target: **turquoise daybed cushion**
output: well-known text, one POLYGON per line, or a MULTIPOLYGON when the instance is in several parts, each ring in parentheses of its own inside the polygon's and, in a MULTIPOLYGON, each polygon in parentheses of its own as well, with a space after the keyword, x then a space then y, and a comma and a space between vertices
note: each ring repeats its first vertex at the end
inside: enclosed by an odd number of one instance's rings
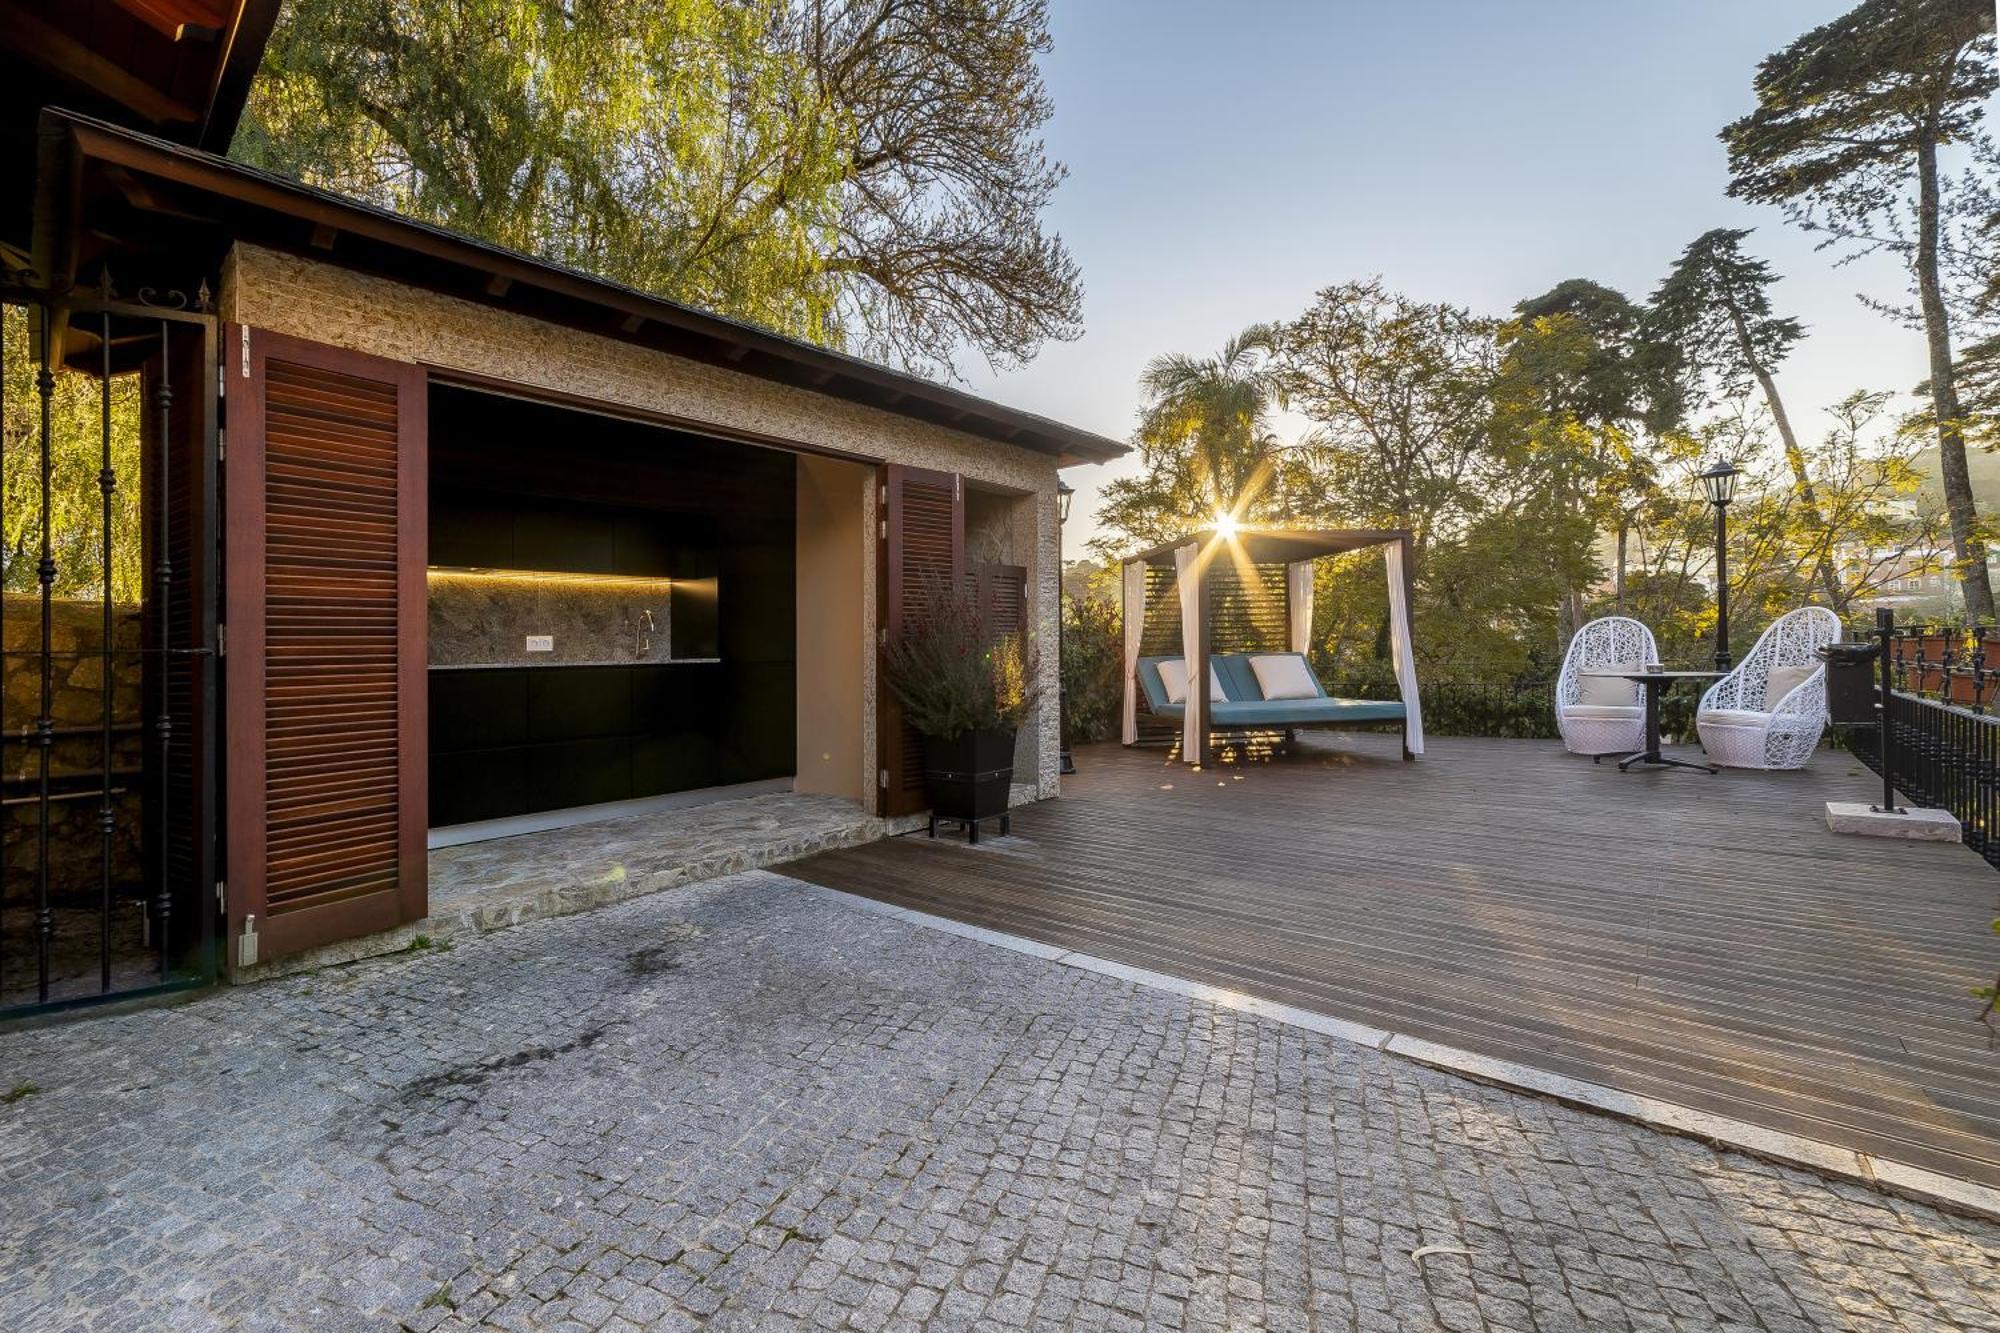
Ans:
MULTIPOLYGON (((1407 710, 1401 701, 1350 699, 1328 696, 1311 671, 1319 696, 1312 698, 1264 700, 1248 654, 1213 654, 1210 661, 1229 701, 1211 705, 1211 725, 1218 727, 1272 728, 1298 725, 1405 721, 1407 710)), ((1149 656, 1138 659, 1137 675, 1150 712, 1179 721, 1184 715, 1185 705, 1169 703, 1157 666, 1175 657, 1149 656)))

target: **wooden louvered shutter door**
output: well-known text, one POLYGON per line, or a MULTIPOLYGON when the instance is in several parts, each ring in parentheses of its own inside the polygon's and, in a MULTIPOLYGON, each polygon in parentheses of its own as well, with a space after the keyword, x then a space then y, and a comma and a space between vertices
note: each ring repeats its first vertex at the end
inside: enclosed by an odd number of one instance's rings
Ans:
MULTIPOLYGON (((882 533, 880 618, 886 642, 899 635, 907 618, 921 609, 926 588, 939 581, 955 585, 965 576, 963 491, 959 476, 896 465, 884 468, 882 533)), ((916 813, 928 808, 924 787, 921 737, 903 720, 902 711, 885 679, 878 686, 878 742, 881 754, 881 814, 893 816, 916 813)))
POLYGON ((224 333, 228 446, 225 465, 227 654, 228 858, 232 933, 247 912, 257 915, 261 959, 393 928, 426 915, 426 529, 427 517, 426 380, 420 368, 231 325, 224 333))
POLYGON ((977 601, 996 636, 1024 635, 1028 625, 1026 585, 1027 571, 1025 566, 991 563, 973 565, 973 584, 977 601))

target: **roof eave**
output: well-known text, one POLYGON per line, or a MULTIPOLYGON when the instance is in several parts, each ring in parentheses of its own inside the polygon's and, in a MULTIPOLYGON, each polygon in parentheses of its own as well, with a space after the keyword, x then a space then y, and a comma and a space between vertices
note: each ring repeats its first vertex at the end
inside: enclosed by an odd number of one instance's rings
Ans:
POLYGON ((679 332, 714 364, 1058 458, 1058 466, 1104 462, 1128 452, 1122 443, 919 377, 705 312, 228 161, 220 157, 68 112, 49 110, 44 124, 66 136, 77 156, 149 175, 305 224, 297 250, 323 261, 341 263, 329 251, 340 233, 456 268, 485 280, 471 286, 487 301, 505 304, 530 290, 599 313, 590 330, 632 342, 648 324, 679 332), (306 235, 326 238, 317 251, 306 235))

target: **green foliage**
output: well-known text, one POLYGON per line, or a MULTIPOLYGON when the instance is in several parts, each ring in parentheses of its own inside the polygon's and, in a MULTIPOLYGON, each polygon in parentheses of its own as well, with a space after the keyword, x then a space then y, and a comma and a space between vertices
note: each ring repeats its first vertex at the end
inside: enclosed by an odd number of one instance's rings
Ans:
POLYGON ((948 740, 970 731, 1015 731, 1031 715, 1042 694, 1035 660, 1016 634, 997 631, 976 595, 950 579, 931 577, 918 589, 918 610, 906 615, 900 635, 888 643, 883 659, 887 682, 903 706, 905 720, 922 736, 948 740))
POLYGON ((1690 244, 1654 293, 1646 316, 1650 338, 1676 349, 1680 366, 1687 377, 1687 391, 1701 403, 1748 395, 1760 375, 1776 371, 1805 332, 1798 320, 1774 315, 1769 292, 1777 277, 1768 264, 1741 249, 1749 229, 1711 229, 1690 244))
POLYGON ((942 371, 962 341, 1001 365, 1027 360, 1044 340, 1077 334, 1081 292, 1073 260, 1039 220, 1064 170, 1047 160, 1038 133, 1052 109, 1034 60, 1049 47, 1044 0, 730 0, 294 0, 284 7, 232 152, 242 160, 532 254, 797 336, 942 371))
POLYGON ((1732 171, 1731 194, 1754 201, 1798 206, 1806 210, 1801 221, 1843 230, 1892 205, 1907 187, 1924 146, 1969 139, 1980 119, 1982 103, 2000 88, 1992 57, 1993 7, 1984 0, 1866 0, 1847 13, 1812 30, 1763 61, 1755 75, 1756 108, 1721 131, 1732 171))
MULTIPOLYGON (((53 591, 57 598, 96 600, 102 592, 104 527, 99 474, 102 464, 102 379, 57 366, 51 401, 51 473, 48 515, 56 576, 53 591)), ((4 470, 0 484, 8 498, 0 540, 0 587, 12 594, 37 592, 41 534, 40 469, 39 328, 33 329, 25 306, 0 305, 0 374, 4 374, 4 470)), ((114 376, 110 386, 111 465, 120 484, 112 496, 112 594, 114 602, 130 605, 141 598, 140 386, 136 374, 114 376)))
MULTIPOLYGON (((1851 11, 1808 32, 1762 62, 1755 77, 1756 108, 1721 131, 1732 171, 1731 195, 1784 207, 1793 221, 1856 254, 1887 252, 1907 263, 1919 305, 1914 311, 1885 310, 1923 328, 1928 350, 1930 423, 1937 439, 1958 570, 1969 614, 1990 619, 1995 606, 1986 568, 1986 544, 1965 464, 1965 423, 1957 391, 1953 317, 1946 295, 1942 243, 1953 206, 1939 150, 1955 144, 1974 146, 1985 103, 2000 86, 1994 63, 1994 10, 1985 0, 1865 0, 1851 11)), ((1990 153, 1966 181, 1975 196, 1992 177, 1990 153)))
MULTIPOLYGON (((1530 675, 1511 677, 1501 671, 1481 672, 1462 676, 1419 676, 1419 693, 1425 734, 1440 737, 1462 736, 1522 739, 1548 739, 1557 737, 1552 677, 1530 675)), ((1387 699, 1399 698, 1397 683, 1387 661, 1362 664, 1342 675, 1323 676, 1329 693, 1340 697, 1387 699)))
POLYGON ((1281 382, 1288 403, 1315 423, 1296 453, 1313 493, 1294 502, 1293 510, 1340 524, 1411 528, 1420 541, 1477 507, 1493 478, 1482 465, 1489 440, 1492 384, 1496 370, 1496 323, 1456 306, 1415 302, 1373 279, 1327 286, 1301 316, 1281 327, 1281 382))
MULTIPOLYGON (((2000 1006, 2000 976, 1996 976, 1995 982, 1991 985, 1972 988, 1971 993, 1974 997, 1985 1002, 1979 1016, 1982 1020, 1988 1020, 2000 1006)), ((2000 919, 1996 919, 1992 924, 1992 929, 1996 934, 2000 934, 2000 919)))
POLYGON ((1074 745, 1115 739, 1121 732, 1123 691, 1123 635, 1120 608, 1111 601, 1089 596, 1064 598, 1061 676, 1068 733, 1074 745))
POLYGON ((0 1105, 11 1105, 23 1100, 28 1097, 37 1094, 41 1089, 33 1083, 22 1082, 16 1084, 5 1093, 0 1095, 0 1105))
POLYGON ((697 0, 560 5, 521 0, 297 0, 284 8, 233 151, 241 159, 431 222, 805 337, 825 337, 835 302, 834 285, 820 260, 837 236, 840 144, 831 125, 817 119, 796 126, 786 111, 811 99, 810 79, 797 62, 767 49, 763 34, 778 16, 775 4, 716 5, 697 0))
POLYGON ((1532 344, 1530 333, 1561 327, 1568 336, 1569 359, 1558 374, 1550 375, 1546 364, 1541 378, 1550 413, 1568 415, 1597 426, 1640 423, 1655 432, 1678 424, 1684 412, 1679 383, 1679 349, 1671 342, 1654 337, 1643 310, 1622 293, 1588 279, 1572 278, 1516 306, 1517 324, 1503 339, 1517 358, 1532 344))
MULTIPOLYGON (((1157 543, 1207 526, 1223 513, 1247 521, 1270 521, 1281 513, 1276 475, 1282 454, 1268 421, 1279 391, 1272 360, 1277 334, 1270 326, 1256 324, 1229 340, 1217 356, 1200 358, 1171 353, 1153 358, 1140 378, 1146 401, 1134 439, 1145 471, 1137 477, 1116 478, 1103 487, 1099 523, 1138 544, 1157 543)), ((1107 556, 1121 544, 1115 538, 1098 542, 1107 556)))

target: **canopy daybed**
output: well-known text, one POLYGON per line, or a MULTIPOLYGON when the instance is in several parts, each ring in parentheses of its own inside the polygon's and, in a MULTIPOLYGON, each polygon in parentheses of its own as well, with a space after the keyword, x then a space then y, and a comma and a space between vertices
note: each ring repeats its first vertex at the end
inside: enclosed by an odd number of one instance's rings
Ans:
POLYGON ((1412 652, 1409 612, 1411 533, 1396 529, 1284 530, 1214 529, 1198 532, 1127 557, 1123 564, 1125 647, 1123 741, 1130 746, 1140 741, 1141 712, 1177 732, 1184 762, 1209 763, 1216 733, 1292 732, 1307 727, 1400 726, 1405 760, 1423 752, 1422 722, 1412 652), (1392 658, 1400 696, 1397 701, 1330 697, 1305 660, 1311 637, 1314 560, 1378 546, 1384 551, 1388 583, 1392 658))

